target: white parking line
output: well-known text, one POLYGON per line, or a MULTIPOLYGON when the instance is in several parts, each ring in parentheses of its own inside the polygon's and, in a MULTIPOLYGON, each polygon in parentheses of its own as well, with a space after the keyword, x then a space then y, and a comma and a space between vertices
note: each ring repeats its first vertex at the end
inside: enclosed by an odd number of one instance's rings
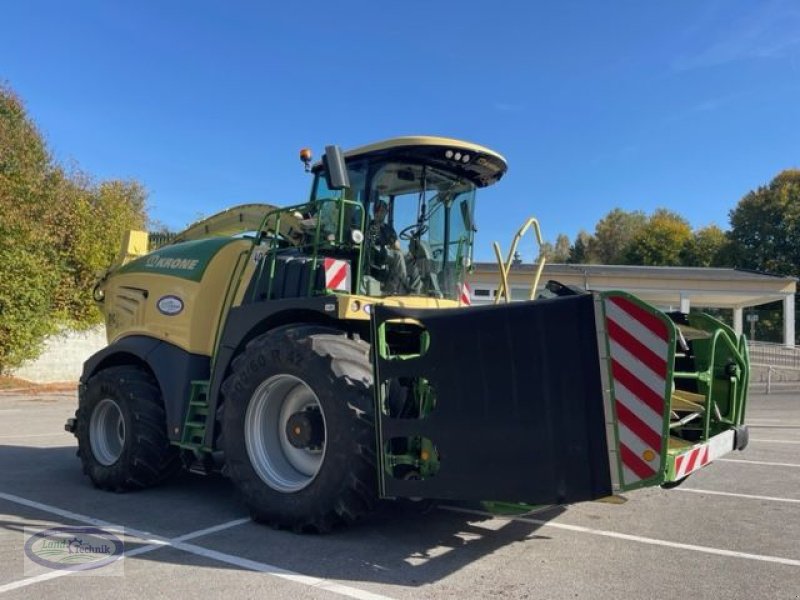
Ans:
POLYGON ((361 600, 392 600, 390 597, 351 587, 332 580, 305 575, 268 564, 208 549, 191 544, 175 543, 174 548, 246 569, 259 572, 318 589, 361 600))
POLYGON ((776 466, 785 467, 800 468, 800 464, 762 461, 739 459, 734 459, 720 458, 715 460, 718 462, 743 463, 748 464, 770 466, 776 466))
POLYGON ((750 438, 750 442, 770 443, 793 444, 800 444, 800 440, 786 440, 770 439, 754 438, 750 438))
POLYGON ((629 541, 650 545, 667 547, 698 552, 707 554, 782 564, 787 566, 800 567, 800 560, 774 556, 734 551, 720 548, 675 542, 652 538, 562 523, 557 523, 524 517, 511 517, 495 515, 489 512, 441 505, 440 509, 461 513, 492 517, 499 519, 520 521, 541 526, 604 537, 629 541))
MULTIPOLYGON (((232 521, 172 538, 154 535, 134 528, 124 527, 124 533, 148 542, 148 545, 136 548, 124 553, 123 557, 133 557, 167 546, 192 554, 208 558, 250 570, 263 573, 306 586, 361 600, 392 600, 390 597, 348 586, 333 580, 309 576, 273 565, 264 563, 186 543, 190 540, 249 522, 248 517, 232 521)), ((32 508, 78 522, 89 524, 114 531, 114 525, 98 519, 10 494, 0 492, 0 499, 32 508)), ((71 574, 73 572, 56 571, 0 586, 0 594, 9 591, 51 579, 71 574)))
MULTIPOLYGON (((10 502, 22 505, 67 519, 103 528, 108 528, 113 532, 116 525, 103 520, 76 513, 11 494, 0 492, 0 499, 6 500, 10 502)), ((125 534, 150 542, 157 541, 165 541, 168 539, 145 531, 127 527, 123 530, 125 534)))
POLYGON ((698 493, 704 494, 726 496, 739 498, 761 500, 768 501, 800 504, 800 499, 777 497, 755 495, 727 492, 701 489, 691 488, 686 488, 682 486, 669 491, 671 492, 676 491, 698 493))
MULTIPOLYGON (((227 529, 250 521, 250 518, 243 518, 186 534, 177 538, 169 539, 159 537, 145 540, 149 544, 123 552, 123 558, 128 558, 149 552, 167 546, 174 546, 174 543, 180 540, 187 540, 192 539, 227 529)), ((80 566, 72 571, 53 571, 0 586, 0 593, 17 589, 38 583, 73 574, 80 571, 80 566)), ((113 527, 105 526, 104 530, 113 530, 113 527)), ((85 569, 91 569, 93 565, 87 564, 85 569)))

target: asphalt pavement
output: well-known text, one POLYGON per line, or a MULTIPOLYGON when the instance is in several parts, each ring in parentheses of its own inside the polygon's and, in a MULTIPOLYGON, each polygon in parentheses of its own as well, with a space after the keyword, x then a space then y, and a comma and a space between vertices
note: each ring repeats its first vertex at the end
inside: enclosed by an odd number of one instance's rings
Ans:
POLYGON ((74 411, 75 393, 0 393, 0 597, 5 598, 211 597, 244 598, 583 598, 800 598, 800 394, 753 395, 748 406, 751 446, 709 465, 675 490, 648 489, 628 494, 622 505, 598 502, 545 509, 525 517, 499 518, 464 507, 440 506, 424 511, 388 503, 361 524, 326 535, 299 535, 251 523, 230 483, 220 476, 183 473, 158 488, 120 495, 96 490, 81 472, 74 436, 63 431, 63 423, 74 411), (42 568, 31 571, 25 560, 26 527, 53 527, 69 525, 124 528, 125 554, 123 574, 91 576, 42 568))

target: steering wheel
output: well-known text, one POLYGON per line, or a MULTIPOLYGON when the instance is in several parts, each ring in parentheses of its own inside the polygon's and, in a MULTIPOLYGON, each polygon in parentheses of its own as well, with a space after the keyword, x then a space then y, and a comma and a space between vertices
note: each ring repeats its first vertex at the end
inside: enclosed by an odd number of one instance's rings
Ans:
POLYGON ((399 239, 406 241, 409 241, 414 238, 418 238, 428 231, 428 225, 425 224, 415 223, 409 226, 408 226, 401 230, 398 234, 399 239))

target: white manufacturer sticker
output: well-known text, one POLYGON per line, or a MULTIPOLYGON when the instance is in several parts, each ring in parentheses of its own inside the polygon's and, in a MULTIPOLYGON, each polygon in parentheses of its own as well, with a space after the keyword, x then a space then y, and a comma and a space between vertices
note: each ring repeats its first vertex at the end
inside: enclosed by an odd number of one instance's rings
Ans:
POLYGON ((157 303, 158 310, 163 314, 169 316, 173 316, 178 314, 184 309, 184 303, 179 297, 172 295, 168 295, 160 298, 157 303))

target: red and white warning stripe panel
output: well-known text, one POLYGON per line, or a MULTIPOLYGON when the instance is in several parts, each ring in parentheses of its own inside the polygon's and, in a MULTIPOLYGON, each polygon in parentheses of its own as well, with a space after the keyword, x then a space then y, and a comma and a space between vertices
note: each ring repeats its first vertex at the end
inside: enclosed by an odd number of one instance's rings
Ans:
POLYGON ((341 291, 350 291, 351 287, 351 271, 349 261, 329 258, 325 258, 323 262, 325 277, 325 285, 326 289, 341 291))
POLYGON ((613 399, 617 420, 619 458, 622 463, 622 484, 629 486, 657 475, 663 469, 662 452, 666 443, 665 416, 668 407, 667 399, 671 386, 669 376, 672 358, 671 327, 665 318, 621 295, 606 295, 604 299, 613 399))
POLYGON ((734 447, 734 431, 730 430, 713 437, 706 443, 695 447, 690 450, 675 457, 674 462, 675 467, 674 480, 676 481, 701 468, 710 462, 732 451, 734 447))
POLYGON ((471 290, 468 284, 465 282, 460 285, 459 294, 459 305, 470 306, 471 304, 471 290))

